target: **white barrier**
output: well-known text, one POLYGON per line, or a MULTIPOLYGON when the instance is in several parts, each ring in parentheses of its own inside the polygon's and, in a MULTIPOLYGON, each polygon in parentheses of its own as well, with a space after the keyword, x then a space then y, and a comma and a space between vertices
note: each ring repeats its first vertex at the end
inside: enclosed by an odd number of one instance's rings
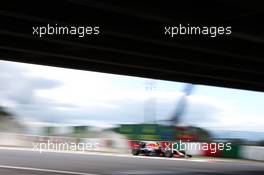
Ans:
POLYGON ((241 157, 245 159, 255 160, 264 161, 264 147, 258 146, 242 146, 241 153, 241 157))
POLYGON ((30 145, 31 145, 31 141, 25 139, 26 136, 18 134, 10 133, 0 133, 0 146, 5 146, 18 147, 16 146, 21 147, 26 147, 30 145))

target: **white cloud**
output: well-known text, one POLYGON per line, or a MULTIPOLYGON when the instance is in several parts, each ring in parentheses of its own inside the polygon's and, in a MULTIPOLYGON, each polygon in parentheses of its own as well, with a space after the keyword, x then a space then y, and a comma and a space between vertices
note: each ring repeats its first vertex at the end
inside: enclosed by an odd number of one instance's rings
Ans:
MULTIPOLYGON (((95 120, 99 122, 142 122, 144 117, 144 110, 146 101, 151 97, 155 97, 156 101, 156 105, 153 110, 156 110, 157 119, 168 119, 173 113, 178 101, 182 94, 176 90, 166 90, 160 89, 152 91, 146 91, 144 82, 146 79, 131 77, 115 76, 108 74, 66 69, 26 64, 20 64, 1 61, 0 66, 2 74, 0 76, 0 105, 4 105, 13 109, 19 114, 28 118, 33 118, 40 121, 68 122, 79 121, 91 121, 95 120), (131 84, 128 86, 124 86, 124 82, 131 84)), ((188 97, 188 105, 185 114, 182 119, 183 123, 210 128, 225 128, 247 130, 254 128, 257 130, 262 130, 264 121, 260 115, 254 114, 245 114, 241 115, 239 105, 234 99, 223 101, 206 95, 194 95, 188 97)), ((167 83, 160 81, 156 81, 164 87, 167 83)))

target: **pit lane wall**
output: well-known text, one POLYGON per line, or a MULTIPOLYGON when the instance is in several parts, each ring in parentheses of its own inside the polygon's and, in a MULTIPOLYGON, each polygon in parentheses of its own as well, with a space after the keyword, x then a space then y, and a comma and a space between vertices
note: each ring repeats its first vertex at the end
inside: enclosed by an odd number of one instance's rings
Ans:
MULTIPOLYGON (((64 141, 68 140, 72 142, 81 143, 97 142, 100 143, 100 151, 104 152, 121 153, 128 153, 129 148, 128 144, 131 143, 125 139, 121 137, 114 138, 76 138, 64 137, 44 136, 32 135, 18 134, 4 133, 0 133, 0 146, 9 147, 19 147, 32 148, 33 142, 45 142, 48 140, 55 140, 64 141)), ((264 161, 264 147, 258 146, 245 146, 232 144, 232 149, 228 151, 226 150, 221 151, 217 149, 215 153, 211 149, 204 151, 196 149, 192 149, 186 150, 188 154, 195 156, 203 156, 216 157, 225 158, 246 159, 251 160, 264 161)), ((190 145, 195 144, 197 147, 197 144, 203 144, 198 142, 189 142, 186 144, 190 145)), ((187 146, 190 148, 193 146, 187 146)))

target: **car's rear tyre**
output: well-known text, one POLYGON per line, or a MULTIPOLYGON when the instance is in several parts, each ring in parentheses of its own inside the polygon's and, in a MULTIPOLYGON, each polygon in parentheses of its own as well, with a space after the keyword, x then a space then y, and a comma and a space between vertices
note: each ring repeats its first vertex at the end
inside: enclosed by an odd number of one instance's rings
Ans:
POLYGON ((172 150, 167 150, 166 152, 165 150, 164 156, 169 158, 173 157, 173 155, 171 151, 172 150))
POLYGON ((132 149, 132 151, 131 151, 133 155, 139 155, 139 152, 141 152, 137 149, 132 149))

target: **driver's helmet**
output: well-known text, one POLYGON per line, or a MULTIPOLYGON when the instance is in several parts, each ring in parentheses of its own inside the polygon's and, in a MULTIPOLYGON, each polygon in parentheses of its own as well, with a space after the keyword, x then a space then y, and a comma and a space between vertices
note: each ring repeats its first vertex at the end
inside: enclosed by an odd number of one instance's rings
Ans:
POLYGON ((145 148, 146 144, 145 142, 140 142, 140 146, 141 148, 145 148))
POLYGON ((160 142, 156 142, 156 147, 158 148, 162 147, 161 146, 160 142))

